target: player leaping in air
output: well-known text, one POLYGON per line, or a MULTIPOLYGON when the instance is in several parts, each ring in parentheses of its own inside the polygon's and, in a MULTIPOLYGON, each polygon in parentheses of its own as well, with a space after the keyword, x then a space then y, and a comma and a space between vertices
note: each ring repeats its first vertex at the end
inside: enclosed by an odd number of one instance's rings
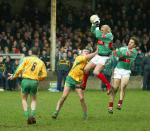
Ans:
POLYGON ((83 79, 84 72, 84 68, 86 65, 89 59, 90 59, 96 55, 97 53, 97 51, 93 53, 89 54, 89 50, 83 49, 85 50, 83 50, 81 55, 77 56, 74 62, 73 66, 68 75, 66 79, 64 88, 63 93, 61 97, 58 101, 57 103, 56 110, 53 114, 52 117, 54 119, 56 119, 60 110, 69 94, 71 89, 75 89, 79 96, 83 112, 83 118, 86 119, 87 117, 87 108, 84 98, 84 92, 82 88, 81 89, 80 85, 83 79))
POLYGON ((91 32, 94 34, 98 41, 97 44, 98 50, 98 54, 93 57, 89 63, 86 66, 84 70, 85 74, 84 75, 83 82, 81 86, 84 88, 86 88, 86 85, 89 74, 90 69, 94 68, 94 72, 93 70, 94 75, 98 78, 106 85, 107 89, 107 92, 109 95, 111 86, 109 82, 101 71, 102 71, 104 67, 106 62, 109 58, 109 57, 112 52, 112 46, 113 36, 111 32, 111 28, 107 25, 102 25, 100 30, 99 28, 100 20, 100 19, 97 15, 92 15, 90 18, 90 20, 92 24, 91 28, 91 32))

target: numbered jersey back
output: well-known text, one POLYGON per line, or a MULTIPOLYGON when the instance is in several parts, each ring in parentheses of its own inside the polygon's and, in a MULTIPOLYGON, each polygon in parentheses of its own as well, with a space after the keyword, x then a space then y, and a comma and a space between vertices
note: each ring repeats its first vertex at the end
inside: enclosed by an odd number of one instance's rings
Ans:
POLYGON ((25 61, 25 65, 26 64, 24 69, 22 75, 23 76, 26 78, 34 79, 38 80, 38 78, 42 69, 43 66, 45 66, 44 62, 37 57, 35 56, 29 56, 31 57, 27 57, 22 61, 25 61))

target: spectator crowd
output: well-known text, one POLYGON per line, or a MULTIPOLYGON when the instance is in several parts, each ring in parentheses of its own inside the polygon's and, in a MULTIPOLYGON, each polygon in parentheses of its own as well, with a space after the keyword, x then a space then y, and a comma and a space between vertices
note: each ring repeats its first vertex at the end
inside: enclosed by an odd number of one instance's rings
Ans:
MULTIPOLYGON (((138 51, 139 53, 135 63, 134 68, 133 75, 141 74, 142 71, 141 60, 150 50, 150 9, 145 1, 134 0, 129 3, 123 2, 123 0, 118 1, 106 0, 108 1, 103 0, 96 3, 96 10, 94 11, 88 6, 86 4, 81 8, 79 9, 73 6, 67 6, 62 2, 58 0, 57 7, 57 23, 56 54, 56 59, 57 63, 64 58, 70 61, 70 66, 76 57, 79 53, 81 49, 86 48, 92 51, 96 48, 96 41, 90 32, 90 26, 89 17, 93 14, 98 14, 101 19, 101 24, 107 24, 111 27, 114 38, 113 45, 117 48, 127 45, 128 41, 131 36, 135 35, 139 38, 140 44, 138 51)), ((47 69, 51 69, 50 68, 49 56, 51 47, 50 38, 50 27, 49 23, 50 13, 50 7, 44 7, 46 8, 45 12, 40 11, 33 3, 27 0, 24 5, 22 11, 18 14, 13 15, 11 9, 11 5, 5 1, 0 3, 0 54, 6 54, 13 53, 17 54, 21 53, 27 56, 32 54, 30 49, 33 47, 39 47, 39 57, 43 60, 46 65, 47 69)), ((7 79, 7 74, 14 72, 18 64, 18 60, 11 60, 11 56, 7 56, 5 59, 0 55, 0 84, 5 88, 12 90, 15 86, 9 88, 9 82, 7 79), (2 80, 5 79, 5 82, 2 80)))

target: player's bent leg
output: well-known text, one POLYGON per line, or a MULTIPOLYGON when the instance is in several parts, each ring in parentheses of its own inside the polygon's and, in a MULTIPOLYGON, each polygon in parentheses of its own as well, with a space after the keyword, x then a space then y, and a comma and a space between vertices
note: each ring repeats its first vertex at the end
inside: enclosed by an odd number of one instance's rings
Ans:
POLYGON ((121 110, 123 101, 125 94, 125 90, 129 81, 130 76, 125 76, 121 78, 121 82, 120 91, 120 100, 119 98, 117 109, 121 110))
POLYGON ((30 116, 28 120, 28 124, 35 124, 36 122, 35 116, 36 108, 37 100, 36 95, 39 82, 35 80, 26 80, 26 81, 30 86, 27 88, 29 93, 30 93, 31 99, 31 112, 30 116))
MULTIPOLYGON (((28 94, 30 94, 31 89, 29 85, 30 85, 30 80, 26 79, 23 79, 21 83, 21 89, 22 103, 23 108, 24 112, 24 114, 26 118, 27 119, 29 118, 28 104, 27 102, 28 94)), ((27 121, 28 124, 32 124, 32 122, 30 123, 28 123, 28 120, 27 121)))
POLYGON ((89 75, 89 71, 95 67, 95 64, 91 62, 90 62, 85 66, 84 71, 84 75, 82 83, 82 85, 81 85, 84 90, 85 90, 87 82, 89 75))
POLYGON ((120 85, 121 80, 116 78, 112 80, 112 87, 111 88, 112 92, 110 94, 110 98, 108 106, 108 112, 112 114, 113 114, 113 107, 115 96, 120 85))
POLYGON ((36 122, 35 116, 36 110, 36 103, 37 105, 36 95, 31 95, 31 116, 29 118, 32 122, 32 124, 35 124, 36 122))
POLYGON ((100 72, 104 69, 104 65, 98 64, 97 64, 94 69, 93 73, 95 76, 99 75, 100 72))
POLYGON ((34 96, 31 96, 31 100, 32 98, 31 103, 31 116, 35 116, 36 107, 37 103, 37 99, 35 94, 34 96))
POLYGON ((29 116, 28 106, 27 102, 28 94, 21 93, 22 99, 22 105, 25 117, 26 117, 27 120, 29 116))
POLYGON ((81 89, 80 88, 76 88, 76 91, 79 96, 81 105, 83 112, 83 119, 86 120, 87 118, 87 106, 85 102, 84 95, 84 91, 81 89))
POLYGON ((85 74, 90 73, 88 72, 96 66, 94 63, 90 62, 85 66, 84 71, 85 74))
POLYGON ((109 95, 109 99, 108 108, 108 113, 113 114, 113 106, 115 95, 113 91, 113 89, 110 90, 112 90, 109 95))
POLYGON ((105 65, 99 64, 97 65, 96 66, 93 72, 95 76, 96 76, 106 85, 107 89, 107 94, 109 95, 110 94, 110 90, 111 86, 109 81, 107 79, 103 73, 100 72, 103 70, 104 66, 105 65))
POLYGON ((63 93, 61 97, 58 101, 57 103, 56 110, 52 115, 52 118, 55 119, 56 119, 60 110, 64 103, 64 102, 68 96, 70 92, 70 87, 65 86, 63 92, 63 93))
POLYGON ((64 90, 62 96, 58 102, 56 109, 57 110, 59 111, 62 106, 64 102, 68 96, 70 92, 70 87, 64 87, 64 90))
POLYGON ((121 83, 121 79, 117 78, 113 78, 112 83, 113 94, 115 95, 117 92, 119 88, 121 83))
POLYGON ((27 102, 28 94, 23 94, 22 92, 22 104, 24 112, 24 114, 27 120, 27 124, 31 124, 36 123, 34 119, 34 122, 33 120, 30 116, 29 113, 28 106, 27 102))

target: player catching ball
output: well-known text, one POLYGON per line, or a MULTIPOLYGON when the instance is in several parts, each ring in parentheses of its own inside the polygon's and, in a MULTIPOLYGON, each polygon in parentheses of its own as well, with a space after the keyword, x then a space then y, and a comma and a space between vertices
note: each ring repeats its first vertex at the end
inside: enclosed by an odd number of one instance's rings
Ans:
POLYGON ((131 70, 131 66, 133 63, 137 55, 137 51, 136 48, 138 45, 138 41, 136 37, 131 37, 129 41, 128 46, 122 47, 115 51, 114 54, 115 56, 119 58, 115 69, 114 70, 113 80, 112 85, 112 92, 110 94, 110 99, 109 103, 108 110, 109 113, 113 113, 113 105, 115 96, 118 89, 120 86, 120 97, 118 103, 117 109, 121 109, 123 101, 125 94, 125 90, 128 84, 130 76, 131 70))
POLYGON ((90 59, 96 55, 97 53, 97 51, 96 51, 93 53, 89 54, 89 50, 84 49, 81 54, 82 55, 77 56, 74 62, 73 66, 68 75, 66 79, 64 88, 63 93, 61 97, 58 101, 57 103, 56 110, 53 114, 52 117, 54 119, 56 119, 62 106, 63 106, 64 102, 68 96, 70 92, 71 89, 75 89, 75 90, 79 96, 83 112, 83 118, 86 119, 87 119, 87 108, 84 98, 84 92, 82 88, 81 89, 80 85, 83 79, 84 71, 83 71, 89 59, 90 59))
POLYGON ((10 75, 8 79, 10 79, 11 80, 16 78, 20 76, 18 75, 21 75, 23 79, 22 78, 21 86, 22 104, 24 112, 25 117, 26 117, 28 125, 29 124, 35 124, 36 122, 35 116, 36 108, 36 102, 37 104, 36 96, 38 85, 40 80, 44 80, 45 77, 47 77, 47 73, 46 68, 44 62, 37 57, 38 53, 38 48, 34 47, 32 49, 32 54, 34 55, 27 57, 25 57, 22 62, 18 67, 14 74, 8 74, 10 75), (31 95, 31 113, 29 113, 27 101, 28 95, 31 95))
POLYGON ((94 34, 98 41, 97 44, 98 50, 98 54, 94 56, 91 60, 86 66, 84 70, 85 74, 84 75, 82 86, 82 87, 86 88, 86 85, 89 74, 90 69, 94 68, 94 72, 93 70, 94 75, 98 78, 105 84, 107 88, 108 93, 109 95, 111 86, 109 82, 101 71, 104 69, 105 64, 112 52, 112 46, 113 36, 111 32, 111 28, 107 25, 102 25, 100 29, 99 28, 100 22, 100 18, 96 15, 92 15, 90 18, 90 20, 92 24, 91 28, 91 32, 94 34))

